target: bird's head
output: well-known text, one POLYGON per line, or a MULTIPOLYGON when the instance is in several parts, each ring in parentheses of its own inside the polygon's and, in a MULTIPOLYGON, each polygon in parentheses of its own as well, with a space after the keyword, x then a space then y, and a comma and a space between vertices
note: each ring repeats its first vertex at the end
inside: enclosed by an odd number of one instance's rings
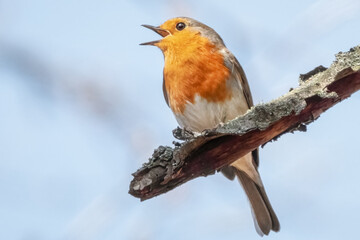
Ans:
POLYGON ((163 52, 166 57, 167 52, 176 53, 177 55, 182 52, 188 52, 193 51, 197 48, 211 45, 215 47, 220 48, 224 46, 223 40, 221 38, 213 29, 202 23, 193 19, 186 17, 179 17, 168 20, 160 26, 156 27, 149 25, 141 25, 154 31, 163 37, 161 40, 153 41, 140 44, 143 45, 151 45, 159 47, 163 52))

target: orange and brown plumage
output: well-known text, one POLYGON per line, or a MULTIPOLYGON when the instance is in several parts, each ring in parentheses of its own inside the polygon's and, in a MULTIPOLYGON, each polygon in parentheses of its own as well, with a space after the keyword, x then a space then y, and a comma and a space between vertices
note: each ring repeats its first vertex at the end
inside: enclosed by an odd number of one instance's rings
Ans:
MULTIPOLYGON (((165 100, 173 112, 180 126, 194 132, 201 132, 231 120, 245 113, 253 104, 251 93, 244 71, 234 56, 226 47, 220 36, 211 28, 193 19, 184 17, 170 19, 158 27, 142 25, 153 30, 162 36, 161 40, 141 44, 158 46, 163 51, 165 62, 163 76, 163 88, 165 100)), ((227 167, 223 168, 222 172, 230 179, 234 179, 236 174, 247 195, 251 205, 256 229, 260 235, 267 234, 272 230, 277 232, 281 227, 265 192, 258 170, 258 149, 239 159, 227 167)))

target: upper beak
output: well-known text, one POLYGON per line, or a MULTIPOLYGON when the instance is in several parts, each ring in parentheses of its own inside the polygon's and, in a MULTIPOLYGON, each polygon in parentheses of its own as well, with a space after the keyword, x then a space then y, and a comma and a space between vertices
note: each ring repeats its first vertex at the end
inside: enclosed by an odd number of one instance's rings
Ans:
MULTIPOLYGON (((159 27, 151 26, 152 25, 147 25, 143 24, 145 25, 140 25, 146 28, 150 29, 157 33, 163 37, 165 37, 169 35, 170 34, 169 31, 166 30, 159 27)), ((157 40, 155 41, 154 41, 142 43, 139 45, 154 45, 162 40, 157 40)))

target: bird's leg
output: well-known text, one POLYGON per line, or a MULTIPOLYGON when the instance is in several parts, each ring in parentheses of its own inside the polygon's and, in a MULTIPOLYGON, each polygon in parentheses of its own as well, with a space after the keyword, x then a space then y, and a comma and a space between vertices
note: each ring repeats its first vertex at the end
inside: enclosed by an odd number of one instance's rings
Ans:
POLYGON ((217 135, 218 133, 216 132, 218 128, 222 128, 220 127, 224 126, 225 122, 220 122, 215 128, 207 129, 203 130, 200 135, 208 137, 217 135))
POLYGON ((186 129, 187 128, 183 128, 177 127, 177 128, 173 130, 173 135, 176 139, 186 141, 188 141, 198 136, 199 134, 186 129))

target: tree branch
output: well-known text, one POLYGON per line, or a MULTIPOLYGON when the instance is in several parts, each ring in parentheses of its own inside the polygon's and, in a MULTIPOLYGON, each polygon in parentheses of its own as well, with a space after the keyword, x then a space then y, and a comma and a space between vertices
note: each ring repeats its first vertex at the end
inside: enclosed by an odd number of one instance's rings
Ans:
POLYGON ((338 53, 335 60, 328 70, 321 66, 306 74, 300 75, 299 86, 279 98, 268 103, 255 105, 244 115, 214 129, 205 131, 199 136, 193 137, 179 128, 174 131, 174 136, 180 139, 187 139, 182 143, 174 142, 174 148, 161 146, 155 150, 153 155, 146 164, 133 174, 134 178, 130 184, 130 194, 141 199, 145 200, 166 192, 196 177, 210 175, 248 153, 285 133, 292 132, 297 130, 306 131, 306 125, 317 119, 320 114, 360 89, 360 45, 345 53, 338 53))

